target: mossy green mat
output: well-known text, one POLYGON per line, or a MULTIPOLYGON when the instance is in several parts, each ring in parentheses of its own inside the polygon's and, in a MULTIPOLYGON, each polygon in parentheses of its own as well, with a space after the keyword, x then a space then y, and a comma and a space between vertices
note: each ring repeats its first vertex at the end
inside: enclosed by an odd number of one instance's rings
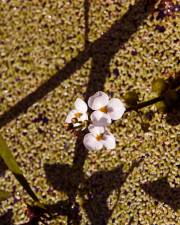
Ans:
MULTIPOLYGON (((64 129, 65 118, 77 97, 86 98, 98 90, 103 90, 111 96, 122 98, 128 90, 135 90, 139 92, 141 101, 151 99, 151 84, 154 78, 167 76, 179 72, 178 58, 180 29, 179 28, 180 21, 178 12, 157 20, 158 12, 152 1, 96 0, 29 0, 25 1, 17 0, 1 0, 0 6, 0 125, 2 134, 23 170, 33 189, 46 204, 53 204, 59 202, 63 205, 70 197, 74 205, 74 214, 67 216, 67 212, 46 223, 51 225, 66 224, 71 220, 75 224, 84 224, 103 225, 107 224, 128 225, 179 225, 180 221, 178 216, 180 201, 179 187, 180 182, 179 171, 179 124, 168 123, 167 116, 157 113, 154 106, 142 110, 147 119, 150 111, 152 115, 148 132, 143 131, 141 126, 142 118, 141 114, 133 112, 125 114, 120 122, 115 122, 111 128, 117 139, 117 148, 112 151, 102 150, 98 152, 86 152, 80 147, 75 147, 77 138, 72 134, 64 129)), ((29 198, 25 191, 21 188, 11 173, 5 169, 1 162, 0 171, 0 185, 3 189, 13 192, 13 196, 1 204, 0 213, 0 224, 18 224, 28 220, 24 211, 29 198)))

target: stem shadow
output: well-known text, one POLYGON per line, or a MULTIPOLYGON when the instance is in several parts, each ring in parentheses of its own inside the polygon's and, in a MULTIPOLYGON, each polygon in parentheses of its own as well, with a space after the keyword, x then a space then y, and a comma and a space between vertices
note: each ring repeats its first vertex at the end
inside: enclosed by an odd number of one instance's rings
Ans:
MULTIPOLYGON (((92 58, 92 66, 88 84, 85 96, 85 100, 96 91, 104 89, 104 84, 106 79, 110 74, 109 65, 111 60, 120 48, 124 47, 124 45, 129 39, 139 28, 152 10, 157 0, 137 0, 133 6, 130 6, 128 10, 123 17, 117 20, 108 31, 104 33, 101 37, 92 43, 85 44, 85 49, 69 62, 52 77, 45 82, 33 92, 24 98, 2 115, 0 117, 0 128, 17 117, 22 113, 25 113, 29 107, 59 86, 64 80, 69 78, 76 70, 80 69, 83 64, 90 58, 92 58)), ((67 206, 68 212, 65 209, 64 213, 68 216, 68 224, 80 224, 79 207, 76 198, 80 185, 84 185, 85 191, 88 197, 84 199, 84 207, 92 224, 103 225, 107 223, 111 212, 107 205, 107 199, 113 190, 119 189, 126 180, 128 175, 133 171, 133 165, 128 174, 123 174, 121 165, 111 171, 101 171, 94 174, 87 180, 84 175, 83 167, 88 153, 84 147, 82 141, 82 135, 77 138, 72 166, 65 164, 45 164, 44 167, 47 179, 49 182, 56 190, 65 192, 68 196, 67 206), (94 213, 94 207, 99 209, 94 213), (75 213, 69 214, 74 209, 75 213), (92 201, 92 193, 94 197, 92 201)), ((87 43, 89 30, 88 25, 89 0, 86 0, 84 5, 85 7, 86 30, 85 37, 85 42, 87 43)), ((56 206, 62 207, 55 203, 54 208, 54 213, 56 206)))
POLYGON ((13 225, 14 224, 13 219, 12 220, 13 214, 12 209, 9 209, 6 213, 1 216, 0 217, 0 224, 3 225, 13 225))
POLYGON ((8 169, 6 165, 2 159, 0 157, 0 177, 3 177, 5 173, 6 170, 8 169))
MULTIPOLYGON (((95 173, 87 180, 86 181, 85 186, 85 190, 82 197, 84 198, 84 202, 83 206, 90 220, 92 225, 104 225, 108 223, 108 221, 112 214, 115 207, 115 206, 111 209, 109 209, 107 201, 112 192, 116 190, 120 192, 120 189, 122 185, 123 185, 127 178, 133 171, 136 166, 137 168, 142 160, 141 158, 141 160, 134 162, 128 172, 129 173, 123 173, 122 169, 122 165, 119 166, 110 171, 99 171, 95 173)), ((118 203, 118 198, 117 201, 118 203)))
POLYGON ((121 19, 116 21, 111 27, 108 32, 105 33, 91 45, 91 54, 92 60, 91 71, 87 88, 85 96, 86 100, 95 92, 99 90, 103 90, 106 77, 110 76, 110 72, 109 65, 111 60, 114 56, 119 50, 119 49, 124 48, 124 45, 134 33, 138 30, 139 26, 143 24, 144 21, 152 11, 157 0, 148 1, 150 0, 140 0, 136 2, 134 6, 130 5, 128 10, 121 19))
MULTIPOLYGON (((131 36, 134 33, 147 17, 154 7, 157 0, 137 0, 134 6, 131 6, 125 15, 114 23, 109 30, 102 35, 102 36, 92 43, 88 44, 88 46, 74 58, 69 62, 53 76, 45 82, 34 91, 18 102, 12 107, 5 112, 0 116, 0 128, 4 126, 9 122, 17 117, 22 113, 26 113, 29 107, 41 99, 50 92, 59 86, 62 82, 70 77, 76 70, 80 69, 83 64, 92 56, 92 68, 88 86, 86 94, 86 99, 94 91, 98 90, 102 90, 104 85, 105 79, 109 74, 109 64, 111 59, 114 55, 131 36)), ((88 11, 88 1, 86 1, 86 11, 88 11)), ((86 26, 88 24, 86 21, 86 26)), ((85 14, 88 15, 88 13, 85 14)), ((88 30, 88 28, 85 29, 88 30)))
MULTIPOLYGON (((75 199, 77 192, 83 201, 82 205, 86 212, 92 225, 103 225, 107 224, 108 220, 111 215, 113 211, 109 209, 108 205, 107 200, 111 193, 115 190, 119 190, 129 175, 133 172, 134 168, 139 166, 143 159, 133 162, 131 167, 127 173, 123 173, 122 168, 122 164, 113 169, 109 171, 105 171, 105 170, 94 173, 90 178, 85 178, 83 170, 81 173, 75 167, 64 164, 45 164, 44 167, 47 179, 50 185, 56 190, 65 192, 69 198, 66 203, 67 208, 63 211, 64 215, 68 216, 69 220, 72 224, 80 224, 81 219, 79 215, 79 206, 75 199), (80 183, 81 187, 78 187, 80 183)), ((52 214, 62 215, 62 202, 58 202, 52 206, 47 206, 49 210, 52 214)))
MULTIPOLYGON (((88 153, 83 145, 81 136, 79 136, 76 143, 73 163, 72 166, 65 164, 50 164, 52 165, 45 164, 44 167, 47 179, 52 186, 57 190, 67 193, 70 205, 72 206, 77 205, 76 198, 80 185, 85 185, 87 192, 87 198, 84 202, 84 207, 92 224, 107 224, 109 217, 111 213, 107 205, 107 198, 114 189, 118 189, 125 181, 128 175, 122 175, 122 167, 120 166, 111 171, 101 171, 94 174, 89 180, 85 180, 83 168, 88 153), (99 189, 94 188, 93 183, 99 183, 96 185, 99 189), (113 181, 109 182, 110 177, 115 177, 113 181), (97 210, 95 214, 93 210, 94 206, 97 210), (98 182, 103 180, 104 183, 98 182), (94 195, 93 200, 91 193, 94 195)), ((130 7, 126 14, 119 20, 115 22, 109 30, 96 41, 94 43, 90 44, 87 51, 86 60, 90 57, 92 57, 92 65, 90 77, 85 96, 86 101, 93 92, 104 89, 105 78, 109 75, 109 65, 110 61, 114 55, 116 53, 138 28, 143 22, 151 11, 156 1, 150 1, 138 0, 135 5, 130 7)), ((80 219, 73 222, 76 224, 80 224, 80 219)), ((83 64, 79 65, 79 67, 83 64)), ((132 166, 131 170, 133 170, 132 166)))

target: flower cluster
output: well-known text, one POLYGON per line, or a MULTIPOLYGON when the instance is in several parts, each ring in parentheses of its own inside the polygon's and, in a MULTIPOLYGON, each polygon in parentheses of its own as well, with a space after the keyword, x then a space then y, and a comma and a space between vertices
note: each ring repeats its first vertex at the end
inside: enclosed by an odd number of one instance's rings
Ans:
POLYGON ((104 147, 108 149, 114 149, 116 145, 115 138, 110 132, 107 128, 108 124, 109 126, 113 120, 117 120, 121 118, 125 111, 126 110, 124 104, 119 99, 115 98, 109 99, 108 95, 102 91, 98 91, 92 96, 88 100, 88 105, 84 101, 79 98, 74 102, 75 109, 71 110, 68 115, 65 122, 72 125, 74 129, 75 128, 79 127, 83 128, 85 123, 89 119, 87 111, 88 111, 88 107, 93 111, 90 116, 90 124, 88 128, 89 133, 84 136, 83 143, 85 147, 89 150, 99 150, 104 147))

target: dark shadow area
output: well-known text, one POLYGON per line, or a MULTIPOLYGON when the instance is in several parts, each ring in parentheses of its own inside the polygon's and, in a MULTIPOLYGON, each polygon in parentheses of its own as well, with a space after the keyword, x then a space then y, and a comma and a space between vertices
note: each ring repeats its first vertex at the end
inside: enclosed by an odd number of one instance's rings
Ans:
POLYGON ((84 147, 81 136, 80 138, 79 136, 77 143, 78 143, 76 149, 74 156, 73 164, 72 166, 67 164, 58 164, 60 163, 54 164, 45 164, 44 167, 46 175, 46 177, 50 185, 55 189, 59 191, 65 192, 68 196, 70 200, 70 202, 74 202, 76 194, 79 184, 83 182, 84 181, 84 177, 83 168, 85 160, 87 156, 88 152, 84 147))
POLYGON ((167 112, 166 119, 167 123, 173 126, 179 125, 180 121, 180 72, 177 72, 173 78, 173 76, 168 79, 167 81, 169 89, 167 89, 167 97, 165 103, 167 106, 167 112), (175 92, 171 91, 173 90, 178 90, 175 92))
POLYGON ((79 224, 80 219, 79 214, 79 210, 78 205, 75 205, 73 208, 72 205, 68 202, 70 201, 60 201, 54 204, 44 205, 45 209, 43 209, 37 206, 32 206, 28 205, 27 210, 27 216, 29 219, 27 222, 19 224, 17 225, 38 225, 41 221, 41 224, 45 224, 43 225, 49 224, 50 221, 58 216, 66 216, 67 218, 67 224, 70 225, 74 225, 79 224))
POLYGON ((0 157, 0 177, 3 177, 5 173, 6 170, 8 169, 6 165, 2 159, 0 157))
POLYGON ((122 171, 122 166, 120 166, 110 171, 100 171, 95 173, 86 181, 84 191, 84 202, 83 206, 90 220, 92 225, 103 225, 107 224, 108 220, 110 217, 112 212, 109 208, 107 202, 108 197, 109 197, 113 190, 116 190, 120 188, 123 183, 124 179, 124 175, 122 171))
POLYGON ((142 187, 146 193, 147 193, 151 196, 158 201, 160 201, 170 206, 173 210, 178 211, 176 210, 180 209, 180 188, 171 188, 167 180, 167 177, 165 177, 151 183, 146 183, 142 185, 142 187))
POLYGON ((9 209, 4 215, 0 216, 0 224, 3 225, 13 225, 14 223, 12 217, 13 217, 13 213, 11 209, 9 209))
MULTIPOLYGON (((172 112, 167 113, 166 119, 167 123, 173 126, 176 126, 180 124, 180 103, 178 103, 175 108, 174 108, 172 112)), ((180 102, 180 99, 179 100, 180 102)))
POLYGON ((110 72, 109 65, 111 60, 114 56, 119 50, 119 49, 124 48, 124 45, 134 33, 138 30, 139 26, 143 24, 144 21, 151 12, 154 7, 156 0, 138 0, 134 6, 130 5, 129 9, 122 18, 114 23, 111 27, 108 32, 105 33, 91 45, 92 56, 92 62, 91 71, 85 97, 86 99, 97 91, 104 89, 104 85, 106 77, 110 76, 110 72))
POLYGON ((79 180, 75 171, 74 172, 71 166, 66 164, 61 164, 57 163, 55 164, 45 164, 44 167, 46 175, 46 177, 49 183, 54 189, 59 191, 66 192, 70 197, 72 193, 73 193, 76 187, 77 180, 79 180))
POLYGON ((61 215, 62 216, 67 216, 67 224, 70 225, 76 225, 80 224, 81 218, 81 216, 79 214, 79 206, 76 202, 72 207, 72 205, 69 201, 60 201, 54 204, 50 205, 47 206, 47 210, 51 213, 52 217, 56 217, 61 215))
POLYGON ((26 214, 28 215, 26 215, 29 219, 29 221, 21 224, 17 224, 20 225, 38 225, 40 221, 41 222, 43 222, 40 224, 47 225, 46 221, 45 223, 45 218, 47 222, 50 216, 47 217, 45 210, 41 209, 40 207, 27 205, 27 209, 26 214))
POLYGON ((95 173, 88 179, 84 179, 84 175, 83 171, 80 172, 74 168, 66 164, 63 165, 59 164, 47 164, 44 166, 47 179, 50 185, 52 185, 55 190, 66 192, 70 200, 62 204, 62 202, 49 206, 48 205, 49 212, 55 215, 64 215, 68 216, 70 222, 67 224, 80 224, 80 216, 78 216, 79 208, 78 204, 75 201, 75 197, 78 191, 83 200, 83 206, 90 220, 92 225, 96 225, 107 224, 108 220, 112 213, 112 210, 108 209, 107 200, 113 190, 118 190, 123 184, 126 180, 129 174, 131 174, 134 168, 139 166, 140 162, 144 159, 140 159, 139 161, 134 161, 130 169, 126 175, 122 171, 122 167, 121 165, 117 167, 110 171, 100 171, 95 173), (79 184, 81 184, 81 188, 79 188, 79 184))
MULTIPOLYGON (((4 126, 9 122, 17 117, 22 113, 25 113, 29 107, 59 86, 64 80, 70 77, 76 70, 80 69, 83 64, 91 57, 93 58, 92 63, 92 69, 86 94, 86 98, 91 95, 93 91, 102 90, 104 85, 105 79, 109 74, 109 64, 111 59, 118 50, 123 47, 123 44, 130 38, 133 33, 137 31, 138 27, 143 24, 144 21, 152 10, 157 0, 140 0, 135 3, 135 6, 131 6, 125 15, 114 23, 110 29, 106 32, 98 39, 92 43, 88 45, 88 48, 81 52, 74 58, 69 62, 52 77, 45 82, 33 92, 21 100, 15 105, 7 111, 2 115, 0 117, 0 127, 4 126)), ((88 8, 88 0, 85 7, 88 8)))
POLYGON ((79 53, 77 57, 73 58, 70 62, 68 62, 64 68, 60 70, 53 76, 45 82, 33 92, 31 93, 21 100, 11 108, 4 113, 4 114, 0 116, 0 128, 7 124, 9 122, 17 117, 22 113, 26 113, 28 109, 28 108, 41 99, 50 92, 59 86, 61 82, 62 82, 66 79, 77 70, 89 59, 90 55, 89 56, 89 51, 84 50, 84 51, 79 53))
POLYGON ((110 171, 100 171, 93 174, 90 178, 86 180, 84 187, 83 195, 84 201, 84 208, 86 211, 90 221, 92 225, 105 225, 107 224, 109 219, 113 212, 115 206, 114 205, 112 210, 110 209, 109 209, 107 201, 112 191, 117 190, 120 194, 120 189, 122 185, 123 185, 127 178, 133 171, 135 167, 138 167, 141 162, 142 162, 143 158, 141 159, 133 162, 131 167, 128 172, 129 173, 123 173, 122 168, 123 166, 121 165, 117 167, 110 171))
MULTIPOLYGON (((82 184, 84 181, 84 175, 83 168, 85 160, 87 156, 87 151, 84 147, 82 142, 82 138, 83 137, 79 136, 77 141, 73 164, 72 166, 67 164, 45 164, 44 167, 47 179, 49 184, 55 189, 66 193, 68 197, 68 201, 66 202, 67 206, 67 209, 63 212, 66 212, 66 216, 68 217, 68 225, 73 224, 77 225, 80 224, 79 207, 75 199, 79 188, 79 184, 82 184)), ((58 211, 58 207, 62 207, 61 202, 54 205, 54 214, 56 210, 56 206, 58 211)))

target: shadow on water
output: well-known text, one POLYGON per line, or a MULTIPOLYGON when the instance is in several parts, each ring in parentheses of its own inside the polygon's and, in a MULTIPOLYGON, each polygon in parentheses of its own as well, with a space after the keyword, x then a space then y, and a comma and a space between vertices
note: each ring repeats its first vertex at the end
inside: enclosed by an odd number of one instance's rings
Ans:
MULTIPOLYGON (((92 65, 85 98, 86 99, 95 92, 99 90, 103 90, 106 77, 110 75, 109 65, 111 60, 120 48, 123 48, 125 43, 137 31, 154 7, 157 0, 138 0, 134 5, 129 7, 128 11, 124 15, 124 16, 115 22, 108 31, 104 33, 101 37, 92 43, 88 43, 88 34, 89 30, 88 23, 88 13, 91 1, 85 0, 84 4, 85 10, 85 23, 86 27, 85 32, 85 49, 69 62, 52 77, 6 112, 0 116, 0 128, 9 122, 14 119, 22 113, 25 113, 29 107, 60 85, 64 80, 68 78, 86 62, 90 58, 92 58, 92 65)), ((73 224, 80 224, 81 219, 79 215, 79 206, 76 202, 76 198, 77 194, 80 190, 80 184, 84 186, 84 190, 79 195, 84 196, 83 193, 88 197, 84 197, 84 207, 84 208, 92 224, 103 225, 107 224, 111 212, 107 205, 107 199, 113 190, 119 189, 125 181, 127 177, 133 170, 134 166, 138 166, 138 163, 133 165, 128 174, 122 174, 122 165, 110 171, 101 171, 94 174, 88 179, 85 180, 83 168, 88 153, 82 143, 82 138, 80 135, 77 139, 75 148, 74 157, 72 165, 62 164, 45 164, 44 167, 48 181, 56 190, 66 192, 69 200, 63 202, 59 202, 53 205, 49 206, 54 214, 58 214, 58 209, 60 214, 65 214, 68 218, 68 225, 73 224), (93 211, 95 207, 97 211, 93 211)))
POLYGON ((0 177, 4 176, 5 172, 7 169, 7 167, 2 159, 0 157, 0 177))
MULTIPOLYGON (((79 207, 75 200, 76 194, 78 192, 83 201, 83 206, 90 220, 92 225, 101 225, 107 224, 108 220, 112 213, 112 210, 109 210, 107 200, 113 190, 119 191, 120 188, 126 180, 128 176, 132 173, 134 168, 139 166, 143 159, 143 158, 137 161, 134 161, 131 167, 127 173, 123 173, 121 165, 109 171, 100 171, 95 173, 89 178, 84 179, 84 173, 77 170, 72 166, 65 164, 45 164, 44 167, 47 179, 50 185, 52 185, 54 189, 64 192, 68 195, 69 199, 66 203, 66 207, 63 212, 63 214, 71 218, 68 224, 80 224, 79 207), (79 188, 79 184, 81 184, 81 188, 79 188)), ((51 213, 56 215, 58 211, 62 216, 62 208, 61 201, 53 206, 48 206, 51 213), (57 208, 61 208, 60 212, 57 208)))
MULTIPOLYGON (((142 185, 143 190, 151 196, 158 201, 162 202, 170 206, 173 210, 178 211, 176 210, 180 209, 180 188, 171 188, 167 180, 167 177, 163 178, 162 178, 151 183, 146 183, 142 185)), ((156 203, 158 203, 157 201, 156 203)))
MULTIPOLYGON (((68 209, 66 210, 68 219, 68 225, 73 224, 80 224, 79 207, 79 206, 76 202, 76 196, 79 188, 79 184, 82 184, 84 181, 84 176, 83 167, 85 160, 87 156, 87 151, 84 147, 82 141, 82 137, 78 137, 74 158, 72 166, 67 164, 45 164, 44 167, 46 175, 46 177, 50 185, 52 185, 54 189, 65 192, 66 193, 68 197, 67 206, 68 209), (70 216, 69 214, 70 211, 70 216)), ((59 207, 59 203, 58 202, 57 207, 58 208, 59 207)), ((56 204, 55 203, 54 208, 55 209, 56 208, 56 204)))
MULTIPOLYGON (((132 34, 136 32, 138 28, 143 22, 148 15, 152 10, 156 1, 143 1, 139 0, 141 1, 137 1, 135 5, 130 7, 126 14, 119 20, 115 22, 112 26, 109 31, 104 34, 96 41, 90 45, 92 61, 91 71, 85 97, 86 101, 89 96, 91 96, 95 92, 99 90, 103 90, 106 77, 109 75, 109 65, 110 61, 115 54, 131 36, 132 34)), ((123 177, 121 166, 112 171, 106 171, 97 173, 93 175, 87 182, 88 194, 93 191, 95 196, 91 199, 92 195, 89 195, 88 199, 84 203, 84 207, 91 222, 93 224, 103 225, 107 223, 111 213, 109 210, 106 202, 109 195, 114 189, 119 189, 125 178, 121 180, 122 175, 123 177), (96 196, 95 190, 92 183, 97 182, 99 187, 103 184, 99 183, 100 178, 101 176, 106 185, 101 188, 105 191, 100 193, 97 189, 98 193, 96 196), (110 178, 111 174, 115 176, 111 186, 109 181, 104 178, 110 178), (93 212, 94 207, 97 209, 96 213, 93 212)), ((82 143, 82 137, 78 137, 75 148, 74 158, 73 162, 72 167, 68 167, 68 171, 75 174, 74 178, 70 178, 74 180, 72 185, 73 189, 73 193, 68 193, 71 204, 74 204, 79 185, 86 181, 84 179, 83 166, 88 153, 84 147, 82 143)))
MULTIPOLYGON (((131 174, 134 168, 135 164, 133 164, 131 168, 127 174, 124 174, 122 170, 122 165, 119 166, 110 171, 100 171, 93 174, 85 183, 84 199, 84 203, 83 206, 90 220, 92 225, 103 225, 107 224, 109 219, 112 214, 114 208, 113 206, 113 210, 109 209, 107 201, 111 193, 116 190, 116 191, 120 191, 120 188, 126 180, 129 174, 131 174)), ((136 166, 138 166, 140 162, 140 161, 136 164, 136 166)))
MULTIPOLYGON (((7 111, 2 115, 0 117, 0 127, 2 127, 12 120, 19 116, 21 113, 25 113, 29 107, 41 99, 50 92, 59 86, 62 82, 70 77, 76 70, 80 69, 87 60, 92 57, 92 69, 86 94, 86 98, 91 94, 93 90, 103 90, 104 83, 105 81, 105 77, 109 75, 109 64, 111 59, 114 55, 123 45, 130 38, 133 33, 137 31, 138 27, 143 24, 144 21, 152 10, 157 0, 140 0, 136 1, 135 5, 131 6, 125 15, 114 23, 108 31, 104 33, 101 37, 92 43, 89 43, 87 47, 61 69, 53 76, 45 82, 33 92, 28 95, 7 111)), ((86 0, 85 6, 87 12, 90 4, 86 0)), ((88 19, 88 13, 86 13, 86 19, 88 19)), ((88 22, 85 23, 88 24, 88 22)), ((88 30, 88 28, 85 29, 88 30)))
POLYGON ((166 117, 166 122, 171 125, 174 126, 178 125, 180 122, 180 72, 177 72, 174 77, 170 77, 167 81, 170 88, 171 89, 175 89, 179 88, 175 95, 177 95, 175 99, 174 99, 173 95, 171 99, 171 97, 172 93, 170 91, 170 98, 168 102, 167 100, 168 105, 168 109, 166 117))
POLYGON ((111 60, 114 56, 119 50, 119 49, 124 48, 124 45, 134 33, 138 30, 139 26, 143 24, 144 21, 152 10, 154 6, 157 1, 141 0, 135 3, 135 5, 130 5, 129 9, 122 18, 114 23, 109 30, 105 33, 91 45, 92 59, 91 72, 89 77, 89 81, 86 92, 86 100, 90 96, 95 92, 99 90, 104 90, 104 85, 106 78, 110 75, 110 71, 109 66, 111 60))
POLYGON ((6 213, 1 216, 0 217, 0 224, 3 225, 13 225, 14 223, 12 217, 13 217, 13 213, 11 209, 9 209, 6 213))

